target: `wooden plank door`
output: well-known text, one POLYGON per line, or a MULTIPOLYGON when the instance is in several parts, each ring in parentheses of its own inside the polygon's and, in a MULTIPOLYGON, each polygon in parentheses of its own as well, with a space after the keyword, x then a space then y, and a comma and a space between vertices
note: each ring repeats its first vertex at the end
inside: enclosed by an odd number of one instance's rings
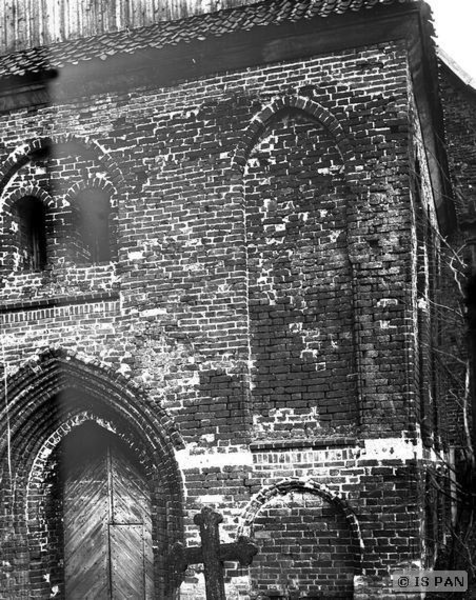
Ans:
POLYGON ((138 598, 145 598, 145 584, 143 558, 143 525, 137 524, 116 524, 110 526, 111 566, 111 574, 112 596, 115 600, 126 600, 138 598))
POLYGON ((63 521, 65 572, 65 595, 68 600, 93 600, 101 598, 110 599, 108 573, 108 491, 106 463, 103 456, 88 456, 86 461, 77 465, 65 483, 63 499, 64 509, 63 521))
POLYGON ((107 433, 102 440, 97 438, 88 447, 86 429, 83 441, 83 452, 76 452, 74 448, 69 448, 70 458, 65 461, 63 480, 65 595, 67 600, 150 600, 153 596, 153 567, 151 510, 147 481, 125 448, 107 433))
POLYGON ((148 599, 153 597, 153 573, 152 528, 151 514, 148 487, 143 475, 129 458, 124 448, 116 448, 114 452, 109 452, 109 471, 111 494, 111 513, 112 517, 109 528, 109 536, 111 563, 112 600, 123 600, 148 599))

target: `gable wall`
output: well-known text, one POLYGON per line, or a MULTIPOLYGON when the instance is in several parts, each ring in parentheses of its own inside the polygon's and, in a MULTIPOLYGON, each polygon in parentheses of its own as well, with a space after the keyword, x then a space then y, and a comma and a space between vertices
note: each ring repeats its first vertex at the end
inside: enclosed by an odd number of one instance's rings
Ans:
MULTIPOLYGON (((282 519, 288 537, 274 549, 262 548, 262 556, 251 576, 255 590, 301 591, 349 594, 349 585, 364 567, 385 578, 391 565, 420 555, 419 520, 415 505, 399 512, 404 497, 415 492, 414 455, 409 439, 415 435, 414 402, 412 282, 408 161, 408 79, 405 47, 399 43, 285 63, 154 89, 152 85, 137 91, 0 115, 2 164, 17 165, 3 171, 2 235, 12 237, 10 207, 23 187, 42 189, 57 231, 56 259, 44 273, 20 273, 7 255, 3 263, 1 316, 8 373, 52 346, 59 346, 144 388, 151 411, 162 407, 178 428, 185 447, 175 447, 186 494, 185 525, 190 541, 196 533, 191 517, 205 502, 224 512, 223 539, 232 538, 252 496, 281 480, 289 480, 289 488, 277 488, 291 518, 296 507, 286 492, 312 479, 314 495, 328 488, 323 515, 328 515, 345 538, 345 505, 358 514, 364 549, 355 530, 348 546, 356 557, 330 556, 327 577, 310 581, 308 571, 282 579, 290 562, 285 548, 298 546, 309 522, 282 519), (117 226, 117 263, 89 267, 73 265, 66 249, 74 234, 68 220, 77 190, 86 184, 110 190, 117 226), (35 140, 47 137, 54 141, 50 155, 34 154, 35 140), (260 564, 280 564, 279 577, 260 575, 260 564), (349 572, 336 584, 343 563, 349 572), (387 543, 398 529, 398 541, 387 543), (16 160, 33 154, 36 160, 16 160)), ((190 569, 181 590, 184 598, 203 598, 203 579, 190 569)), ((249 575, 241 569, 228 585, 246 597, 249 575)), ((7 564, 21 561, 27 574, 29 556, 8 548, 7 564)), ((9 576, 10 595, 27 588, 22 577, 9 576)), ((363 578, 359 597, 372 597, 371 582, 363 578)), ((48 582, 41 580, 39 598, 50 593, 48 582)), ((304 507, 323 503, 305 496, 304 507)))

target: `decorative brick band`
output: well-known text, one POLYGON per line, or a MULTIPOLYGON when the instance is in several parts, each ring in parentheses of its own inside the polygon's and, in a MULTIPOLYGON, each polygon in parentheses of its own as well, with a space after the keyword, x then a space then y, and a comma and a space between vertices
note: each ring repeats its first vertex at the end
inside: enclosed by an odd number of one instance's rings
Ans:
POLYGON ((315 494, 332 504, 343 513, 353 537, 355 543, 356 549, 359 548, 358 563, 361 566, 364 546, 359 523, 357 517, 345 501, 325 486, 311 479, 307 478, 289 477, 291 478, 284 478, 272 484, 262 488, 250 501, 246 507, 242 515, 242 519, 237 532, 237 536, 245 535, 250 537, 252 526, 259 512, 265 504, 277 496, 286 494, 293 491, 305 492, 315 494))
POLYGON ((314 100, 301 96, 286 96, 275 100, 254 116, 237 147, 233 161, 233 167, 243 170, 252 149, 265 130, 269 123, 280 113, 286 110, 293 109, 305 113, 321 124, 329 131, 336 141, 336 146, 342 157, 344 165, 354 158, 354 154, 351 144, 338 120, 327 110, 314 100))
POLYGON ((355 447, 357 442, 356 438, 345 437, 341 438, 332 438, 328 437, 323 439, 313 439, 309 438, 299 439, 269 440, 253 442, 249 445, 252 451, 274 450, 291 450, 301 448, 318 448, 322 449, 327 448, 355 447))
POLYGON ((113 292, 106 292, 88 293, 72 296, 62 296, 46 298, 39 298, 12 302, 0 303, 0 315, 35 310, 42 310, 59 307, 74 306, 85 304, 109 302, 114 302, 119 300, 119 292, 111 291, 113 292))

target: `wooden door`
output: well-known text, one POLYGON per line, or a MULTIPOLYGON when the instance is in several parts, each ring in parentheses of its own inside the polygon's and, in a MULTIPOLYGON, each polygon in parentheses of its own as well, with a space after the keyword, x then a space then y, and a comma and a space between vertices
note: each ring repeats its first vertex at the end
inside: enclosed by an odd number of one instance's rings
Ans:
POLYGON ((153 597, 153 567, 150 498, 146 479, 125 447, 112 436, 98 428, 87 426, 66 445, 64 450, 63 481, 65 595, 67 600, 147 600, 153 597))

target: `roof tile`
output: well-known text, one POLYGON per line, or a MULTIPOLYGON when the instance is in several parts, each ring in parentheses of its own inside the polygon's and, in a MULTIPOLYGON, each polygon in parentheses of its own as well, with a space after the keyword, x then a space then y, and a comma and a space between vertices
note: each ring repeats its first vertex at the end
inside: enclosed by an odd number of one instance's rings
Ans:
POLYGON ((364 8, 369 10, 378 4, 410 3, 415 0, 266 0, 260 3, 249 5, 176 21, 161 22, 139 29, 108 33, 93 37, 62 42, 46 47, 35 48, 0 57, 0 78, 12 76, 23 76, 30 73, 38 73, 44 70, 61 68, 69 64, 76 64, 96 58, 106 60, 113 55, 129 54, 150 48, 158 49, 182 43, 189 43, 196 40, 203 41, 211 37, 218 37, 242 30, 249 30, 267 25, 293 22, 318 16, 327 17, 333 14, 342 15, 349 11, 355 12, 364 8))

